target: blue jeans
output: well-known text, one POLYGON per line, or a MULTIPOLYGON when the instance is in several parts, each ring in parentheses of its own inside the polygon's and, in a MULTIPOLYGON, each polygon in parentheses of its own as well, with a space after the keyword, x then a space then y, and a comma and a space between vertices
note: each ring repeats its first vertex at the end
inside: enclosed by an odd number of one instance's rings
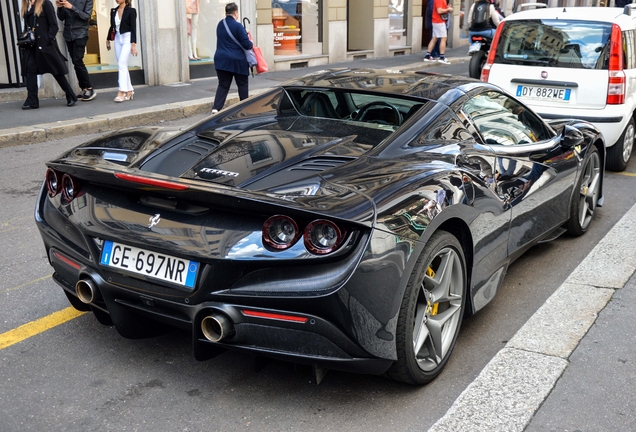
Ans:
POLYGON ((487 37, 491 39, 491 40, 495 38, 494 37, 496 30, 491 28, 492 29, 488 29, 477 31, 470 31, 469 34, 469 40, 472 40, 472 35, 477 35, 487 37))

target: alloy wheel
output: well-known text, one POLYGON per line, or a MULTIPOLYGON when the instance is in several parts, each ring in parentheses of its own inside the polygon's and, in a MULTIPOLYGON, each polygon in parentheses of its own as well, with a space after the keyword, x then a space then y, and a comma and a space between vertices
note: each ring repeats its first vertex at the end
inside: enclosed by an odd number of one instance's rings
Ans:
MULTIPOLYGON (((580 189, 579 219, 579 223, 582 230, 586 230, 593 218, 597 203, 600 187, 600 175, 601 171, 600 166, 600 159, 597 152, 593 152, 590 156, 584 171, 580 189)), ((632 130, 632 137, 633 135, 633 127, 632 130)))
POLYGON ((629 124, 625 132, 623 146, 623 155, 622 153, 623 160, 626 164, 628 162, 631 156, 632 151, 635 137, 635 129, 633 124, 629 124))
POLYGON ((459 255, 454 249, 447 247, 440 250, 430 263, 420 287, 415 310, 415 316, 413 334, 413 345, 415 357, 418 365, 423 371, 429 372, 437 368, 453 346, 454 339, 461 321, 464 282, 464 273, 459 255))

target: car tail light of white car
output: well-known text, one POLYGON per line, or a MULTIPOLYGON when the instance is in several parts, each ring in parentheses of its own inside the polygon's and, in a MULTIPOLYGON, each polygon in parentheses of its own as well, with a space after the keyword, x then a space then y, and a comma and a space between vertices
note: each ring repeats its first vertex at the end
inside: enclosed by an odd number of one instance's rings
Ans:
POLYGON ((626 79, 624 68, 624 63, 622 47, 622 36, 620 27, 616 24, 613 24, 611 33, 608 79, 607 104, 614 105, 625 103, 626 79))
POLYGON ((482 69, 480 80, 484 82, 488 82, 489 77, 491 68, 494 62, 495 57, 497 48, 503 28, 506 23, 504 22, 499 25, 497 29, 486 61, 482 69))

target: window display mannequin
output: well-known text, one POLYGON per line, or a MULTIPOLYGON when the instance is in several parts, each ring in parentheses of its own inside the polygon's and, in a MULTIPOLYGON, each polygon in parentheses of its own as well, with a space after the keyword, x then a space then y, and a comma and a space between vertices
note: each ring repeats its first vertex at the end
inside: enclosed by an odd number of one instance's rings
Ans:
POLYGON ((189 60, 200 60, 197 54, 197 29, 198 25, 199 3, 200 0, 186 0, 186 10, 188 22, 188 42, 189 60))

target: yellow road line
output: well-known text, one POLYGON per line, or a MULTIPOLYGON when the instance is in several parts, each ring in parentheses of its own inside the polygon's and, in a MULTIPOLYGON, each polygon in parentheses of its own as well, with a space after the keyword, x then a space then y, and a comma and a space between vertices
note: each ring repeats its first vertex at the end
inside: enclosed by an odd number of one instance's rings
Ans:
POLYGON ((46 276, 42 277, 22 284, 11 288, 9 288, 3 291, 0 291, 0 294, 2 294, 17 290, 21 288, 29 285, 35 283, 51 278, 51 274, 46 276))
POLYGON ((618 173, 614 173, 620 175, 636 177, 636 173, 624 172, 616 172, 618 173))
POLYGON ((64 309, 23 325, 0 335, 0 350, 1 350, 36 335, 53 328, 82 315, 86 312, 78 311, 72 307, 68 307, 64 309))

